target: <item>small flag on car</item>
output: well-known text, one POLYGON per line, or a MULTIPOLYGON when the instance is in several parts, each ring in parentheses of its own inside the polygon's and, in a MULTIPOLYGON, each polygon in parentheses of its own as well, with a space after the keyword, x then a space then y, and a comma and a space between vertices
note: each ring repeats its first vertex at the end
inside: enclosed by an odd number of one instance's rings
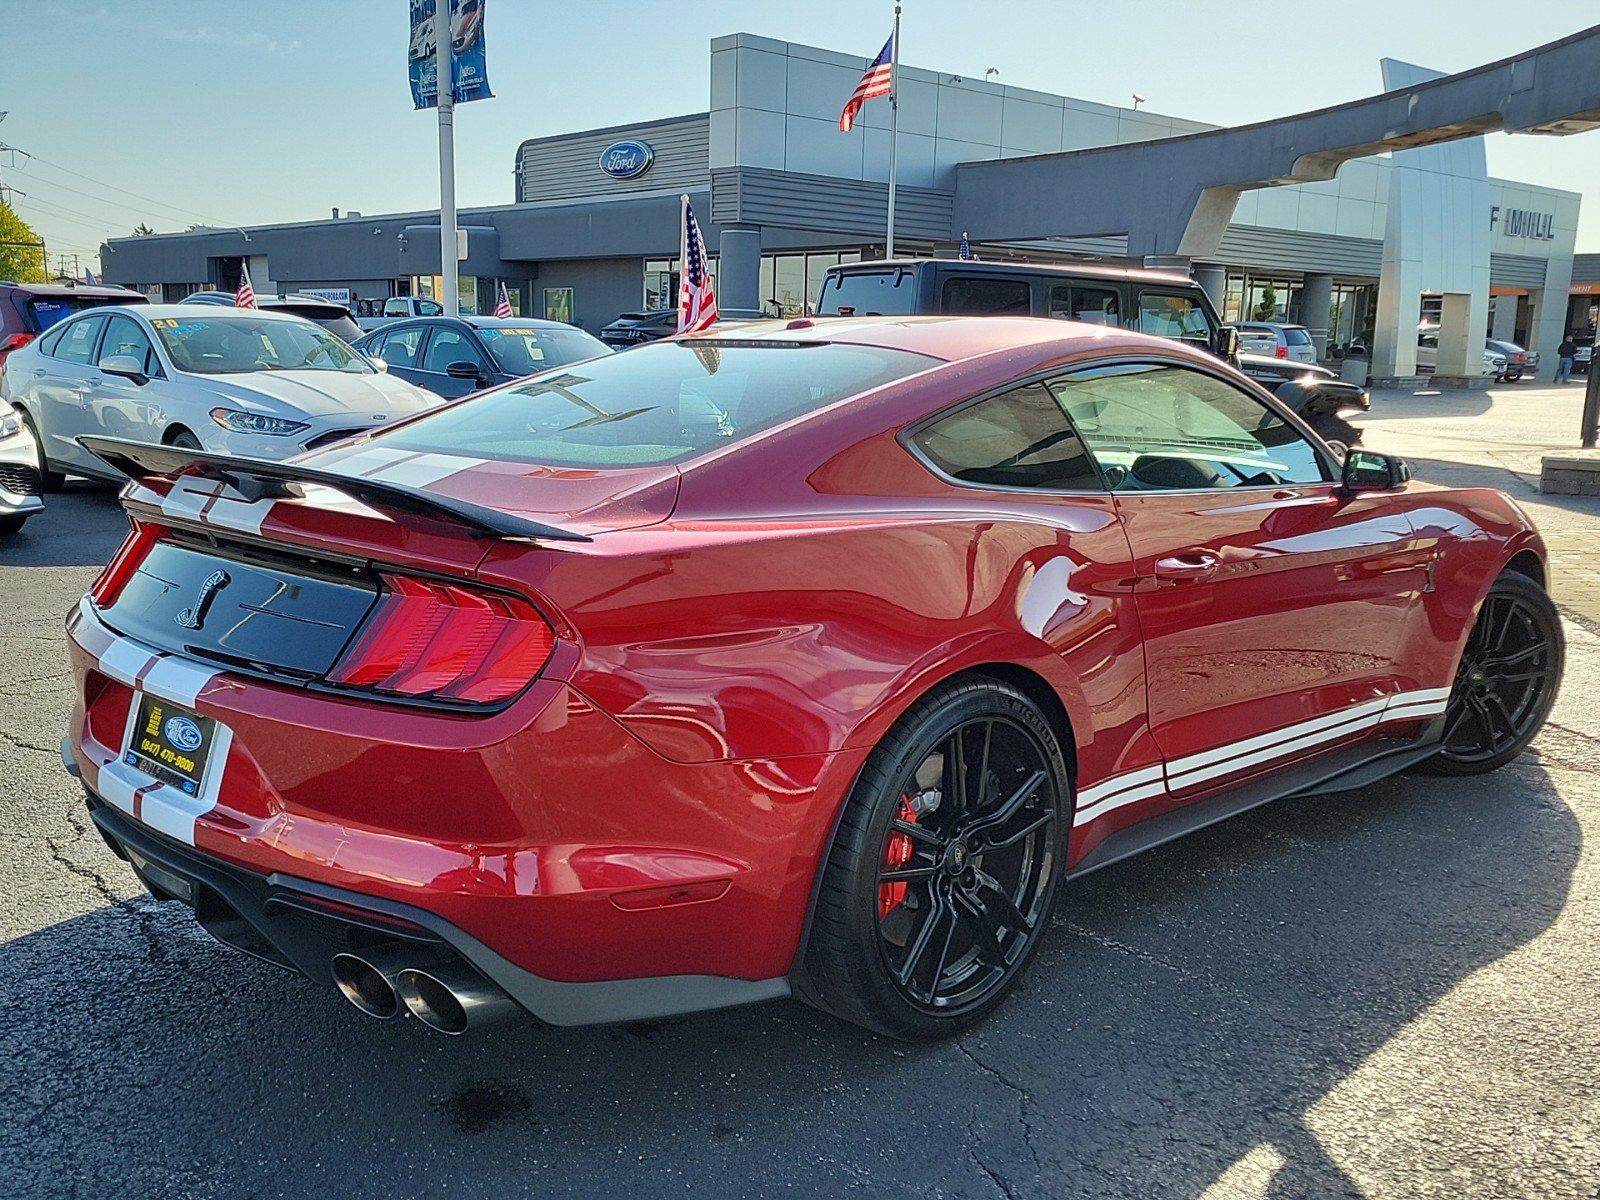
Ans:
POLYGON ((687 197, 681 197, 683 226, 681 232, 682 261, 677 330, 679 334, 703 331, 718 320, 718 309, 703 236, 687 197))
POLYGON ((92 270, 85 268, 83 275, 83 283, 87 286, 94 286, 98 284, 98 280, 92 270))
POLYGON ((976 256, 973 253, 968 233, 964 231, 961 238, 958 257, 962 260, 974 260, 976 256))
POLYGON ((234 303, 236 308, 247 309, 257 309, 258 307, 248 272, 247 264, 241 263, 241 275, 234 303))
POLYGON ((498 295, 493 315, 497 318, 504 319, 510 318, 514 316, 505 284, 501 282, 498 288, 498 295))

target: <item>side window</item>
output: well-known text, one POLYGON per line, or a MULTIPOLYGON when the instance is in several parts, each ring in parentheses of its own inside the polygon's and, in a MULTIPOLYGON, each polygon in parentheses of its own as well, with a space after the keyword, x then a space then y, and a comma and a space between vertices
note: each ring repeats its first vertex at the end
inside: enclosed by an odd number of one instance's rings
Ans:
POLYGON ((421 316, 436 316, 443 315, 443 310, 441 305, 433 301, 421 298, 417 303, 417 313, 421 316))
POLYGON ((92 361, 93 350, 100 331, 107 319, 103 316, 90 316, 69 324, 58 344, 56 357, 64 361, 86 365, 92 361))
POLYGON ((1120 325, 1120 300, 1117 290, 1082 286, 1055 285, 1051 290, 1049 316, 1108 326, 1120 325))
POLYGON ((427 347, 421 370, 443 374, 453 362, 467 361, 483 367, 482 358, 465 334, 455 329, 436 327, 427 347))
POLYGON ((1046 489, 1102 489, 1091 459, 1048 388, 1042 383, 1025 385, 961 408, 923 427, 910 440, 942 472, 956 480, 982 486, 1046 489))
POLYGON ((40 340, 39 347, 41 353, 48 356, 55 356, 58 344, 65 333, 65 328, 59 326, 53 329, 40 340))
POLYGON ((1027 280, 958 276, 945 280, 940 312, 952 314, 983 315, 1027 315, 1031 312, 1030 285, 1027 280))
POLYGON ((140 362, 146 375, 154 377, 159 374, 159 361, 148 338, 136 321, 124 316, 114 316, 109 319, 105 337, 99 352, 99 360, 118 355, 131 356, 140 362))
POLYGON ((418 349, 424 330, 419 326, 412 326, 387 333, 374 348, 374 353, 392 367, 411 368, 416 366, 418 349))
POLYGON ((1314 448, 1277 413, 1229 383, 1187 367, 1149 363, 1092 368, 1054 381, 1050 385, 1100 468, 1108 488, 1123 492, 1211 489, 1313 484, 1325 481, 1322 462, 1314 448))
POLYGON ((1140 294, 1138 327, 1142 332, 1195 343, 1207 348, 1211 345, 1213 331, 1204 310, 1192 296, 1147 291, 1140 294))

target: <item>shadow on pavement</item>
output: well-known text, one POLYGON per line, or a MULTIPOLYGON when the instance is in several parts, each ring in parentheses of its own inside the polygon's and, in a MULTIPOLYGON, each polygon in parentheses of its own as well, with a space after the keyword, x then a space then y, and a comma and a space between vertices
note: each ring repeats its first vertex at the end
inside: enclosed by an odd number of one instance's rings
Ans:
MULTIPOLYGON (((1278 803, 1070 885, 1034 970, 998 1016, 954 1046, 901 1047, 789 1003, 647 1025, 562 1031, 521 1023, 454 1040, 428 1034, 413 1021, 369 1022, 328 991, 210 943, 180 907, 136 900, 61 923, 0 947, 0 1055, 8 1064, 11 1119, 0 1133, 0 1170, 23 1195, 98 1194, 107 1179, 121 1195, 833 1195, 856 1189, 874 1195, 1195 1196, 1262 1142, 1288 1159, 1273 1182, 1274 1197, 1360 1194, 1303 1123, 1307 1110, 1399 1030, 1469 974, 1536 937, 1562 910, 1581 842, 1577 823, 1536 760, 1527 758, 1495 778, 1449 781, 1408 775, 1350 794, 1278 803)), ((80 846, 73 861, 109 862, 97 847, 80 846)), ((126 886, 126 867, 109 863, 106 877, 126 886)))
MULTIPOLYGON (((1425 386, 1412 391, 1379 390, 1372 394, 1372 412, 1375 423, 1422 418, 1433 420, 1444 418, 1466 418, 1480 415, 1489 411, 1494 402, 1490 391, 1445 391, 1433 392, 1425 386), (1386 397, 1406 402, 1400 407, 1384 404, 1386 397)), ((1514 388, 1519 385, 1495 385, 1502 388, 1514 388)))
POLYGON ((128 521, 119 501, 119 489, 114 485, 72 479, 57 493, 46 495, 43 511, 29 518, 20 534, 0 541, 0 565, 9 566, 67 567, 100 566, 109 560, 128 531, 128 521))

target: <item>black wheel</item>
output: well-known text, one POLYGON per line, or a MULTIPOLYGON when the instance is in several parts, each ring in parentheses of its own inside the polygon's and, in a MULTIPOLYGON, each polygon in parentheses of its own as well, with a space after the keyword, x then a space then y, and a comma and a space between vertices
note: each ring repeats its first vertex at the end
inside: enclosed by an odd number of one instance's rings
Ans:
POLYGON ((1047 923, 1064 863, 1070 820, 1068 772, 1058 741, 1040 710, 1021 692, 988 678, 972 677, 943 684, 913 706, 872 752, 849 798, 824 870, 799 990, 804 999, 869 1029, 907 1040, 953 1036, 986 1016, 1013 986, 1033 956, 1047 923))
POLYGON ((1446 713, 1440 752, 1423 765, 1433 772, 1451 775, 1479 774, 1494 770, 1514 759, 1540 731, 1556 698, 1564 662, 1564 640, 1556 607, 1541 587, 1526 576, 1508 572, 1495 582, 1485 599, 1461 660, 1446 713))
POLYGON ((192 450, 202 450, 203 448, 197 437, 187 429, 180 428, 175 432, 171 433, 165 440, 165 444, 177 448, 192 450))
POLYGON ((26 411, 18 408, 18 414, 34 440, 36 451, 36 464, 39 472, 41 490, 46 493, 55 493, 60 491, 65 482, 65 474, 50 468, 45 452, 44 443, 32 419, 26 411))
POLYGON ((1513 370, 1507 372, 1504 378, 1506 382, 1517 382, 1522 376, 1522 370, 1513 370))
POLYGON ((1303 419, 1323 440, 1337 447, 1342 446, 1347 448, 1358 443, 1362 434, 1358 427, 1336 413, 1321 412, 1304 415, 1303 419))
POLYGON ((10 537, 21 531, 27 519, 27 515, 8 514, 0 517, 0 537, 10 537))

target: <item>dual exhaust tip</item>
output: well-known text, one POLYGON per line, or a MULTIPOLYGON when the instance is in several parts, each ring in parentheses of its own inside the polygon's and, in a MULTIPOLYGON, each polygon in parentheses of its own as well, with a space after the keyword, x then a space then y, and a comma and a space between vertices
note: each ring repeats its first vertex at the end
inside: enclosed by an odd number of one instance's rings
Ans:
POLYGON ((333 978, 343 996, 364 1014, 379 1020, 391 1019, 406 1011, 434 1030, 453 1037, 506 1017, 518 1008, 512 999, 464 963, 426 959, 419 962, 415 953, 397 949, 358 953, 344 952, 335 955, 331 964, 333 978))

